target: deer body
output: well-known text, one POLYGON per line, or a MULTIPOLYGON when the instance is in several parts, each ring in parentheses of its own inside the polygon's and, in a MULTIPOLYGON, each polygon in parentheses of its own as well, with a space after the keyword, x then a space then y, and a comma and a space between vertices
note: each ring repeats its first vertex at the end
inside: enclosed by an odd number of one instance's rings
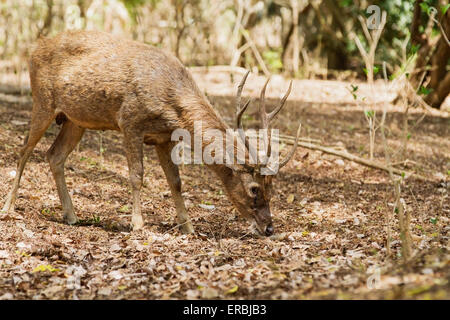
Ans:
MULTIPOLYGON (((21 151, 13 187, 2 210, 7 212, 13 209, 20 180, 24 167, 33 149, 48 127, 55 119, 62 124, 61 131, 47 153, 48 159, 62 205, 65 219, 70 225, 78 222, 64 179, 64 162, 81 139, 85 129, 120 131, 123 135, 123 144, 128 162, 133 203, 132 223, 135 230, 145 225, 141 213, 140 197, 143 175, 143 143, 155 145, 160 162, 167 179, 176 207, 178 220, 184 233, 193 233, 193 227, 189 219, 181 193, 181 183, 177 166, 171 160, 170 155, 173 144, 170 140, 171 133, 180 127, 193 133, 194 121, 201 120, 205 129, 217 129, 224 132, 228 127, 202 94, 187 70, 176 58, 156 48, 136 42, 116 38, 106 33, 89 31, 64 32, 52 39, 40 39, 30 58, 30 78, 33 95, 33 107, 29 135, 21 151)), ((246 211, 259 212, 260 231, 268 233, 273 232, 268 204, 262 189, 260 198, 252 194, 247 197, 241 195, 248 194, 246 188, 254 180, 248 172, 220 165, 211 166, 223 182, 230 199, 241 213, 246 211)))

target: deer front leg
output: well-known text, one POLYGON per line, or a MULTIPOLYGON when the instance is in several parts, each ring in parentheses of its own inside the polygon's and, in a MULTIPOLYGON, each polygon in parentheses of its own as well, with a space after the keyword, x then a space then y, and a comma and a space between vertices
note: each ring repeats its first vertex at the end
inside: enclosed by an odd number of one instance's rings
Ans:
POLYGON ((181 231, 186 234, 194 233, 194 229, 188 215, 185 205, 184 200, 181 194, 181 180, 179 174, 178 166, 174 164, 170 156, 173 145, 171 142, 166 144, 156 145, 156 149, 160 163, 166 176, 167 181, 169 185, 171 191, 172 197, 175 203, 178 221, 180 225, 181 231))
POLYGON ((132 220, 133 230, 141 229, 144 225, 144 221, 141 212, 141 206, 140 195, 143 179, 143 135, 138 135, 134 132, 124 132, 124 146, 128 163, 130 180, 132 191, 132 220))

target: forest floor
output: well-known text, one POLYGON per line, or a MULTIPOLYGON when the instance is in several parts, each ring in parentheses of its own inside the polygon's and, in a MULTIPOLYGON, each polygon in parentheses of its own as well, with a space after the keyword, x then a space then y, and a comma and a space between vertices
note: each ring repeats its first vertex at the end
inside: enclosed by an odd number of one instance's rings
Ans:
MULTIPOLYGON (((401 168, 428 176, 428 181, 406 179, 402 186, 402 196, 410 213, 414 256, 407 264, 403 264, 397 216, 393 211, 393 189, 387 173, 319 152, 299 147, 294 158, 278 175, 274 182, 274 195, 271 203, 275 229, 281 236, 263 239, 249 231, 249 223, 236 215, 218 180, 203 166, 187 165, 181 168, 184 196, 196 231, 195 235, 182 235, 175 226, 175 210, 165 178, 152 147, 145 147, 145 175, 142 196, 145 225, 143 230, 134 232, 130 230, 131 205, 126 162, 119 133, 87 131, 79 146, 66 161, 66 179, 81 224, 74 226, 64 224, 54 181, 44 155, 59 131, 59 125, 52 125, 36 148, 25 169, 14 214, 0 214, 0 299, 318 299, 450 299, 449 218, 450 120, 447 113, 426 115, 411 133, 404 159, 401 151, 394 160, 408 160, 401 168), (386 254, 386 213, 391 213, 391 257, 386 254)), ((303 124, 303 136, 320 140, 323 145, 337 145, 356 155, 368 158, 368 131, 362 108, 352 102, 352 95, 345 89, 351 83, 313 82, 295 82, 292 96, 274 126, 282 133, 293 135, 299 119, 303 124)), ((0 206, 11 186, 19 148, 26 135, 32 105, 24 99, 24 103, 0 102, 0 206)), ((233 123, 235 84, 221 84, 222 75, 196 75, 197 82, 227 122, 233 123)), ((389 146, 395 151, 402 147, 403 119, 400 107, 390 104, 387 122, 389 146)), ((273 107, 287 87, 287 81, 276 79, 269 89, 267 107, 273 107)), ((249 79, 244 95, 258 96, 263 79, 249 79)), ((377 132, 375 158, 383 160, 383 149, 377 132)), ((412 110, 409 122, 411 128, 422 115, 421 111, 412 110)), ((254 104, 244 121, 251 124, 257 118, 254 104)))

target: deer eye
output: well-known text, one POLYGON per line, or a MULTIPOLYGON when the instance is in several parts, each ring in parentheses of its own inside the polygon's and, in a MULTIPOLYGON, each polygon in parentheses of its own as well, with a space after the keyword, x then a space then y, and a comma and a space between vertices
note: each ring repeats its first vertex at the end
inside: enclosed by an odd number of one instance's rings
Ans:
POLYGON ((252 186, 250 189, 251 194, 255 196, 255 197, 257 196, 259 191, 259 187, 255 186, 252 186))

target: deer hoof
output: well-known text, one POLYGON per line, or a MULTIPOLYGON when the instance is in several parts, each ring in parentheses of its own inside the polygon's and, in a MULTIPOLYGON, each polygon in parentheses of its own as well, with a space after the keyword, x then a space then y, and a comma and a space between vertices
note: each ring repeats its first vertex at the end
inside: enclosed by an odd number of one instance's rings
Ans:
POLYGON ((78 218, 74 215, 64 215, 64 220, 67 224, 72 225, 76 224, 78 222, 78 218))
POLYGON ((183 234, 193 234, 194 232, 194 228, 192 224, 190 223, 192 222, 188 222, 180 226, 180 229, 183 234))
POLYGON ((144 224, 144 222, 142 216, 133 216, 132 219, 133 231, 135 231, 143 228, 144 224))

